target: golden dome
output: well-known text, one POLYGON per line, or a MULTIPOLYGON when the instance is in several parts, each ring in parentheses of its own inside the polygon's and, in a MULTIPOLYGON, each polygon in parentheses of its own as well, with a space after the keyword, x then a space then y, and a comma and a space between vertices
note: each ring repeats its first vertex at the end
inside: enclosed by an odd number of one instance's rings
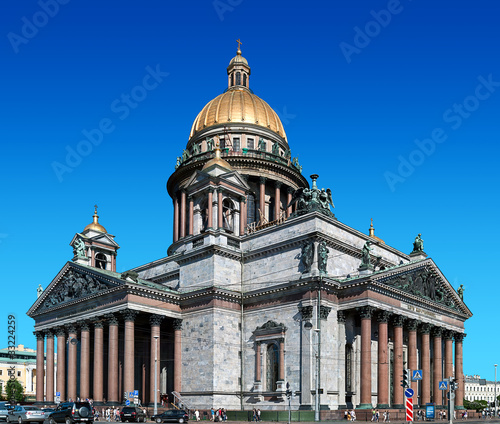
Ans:
POLYGON ((237 54, 237 56, 233 57, 230 62, 229 65, 230 66, 234 64, 241 63, 248 65, 248 61, 242 56, 241 55, 241 51, 242 50, 238 49, 237 54))
POLYGON ((99 225, 98 218, 99 218, 97 214, 97 205, 95 205, 95 211, 93 217, 93 222, 89 224, 84 228, 84 232, 87 230, 92 230, 100 232, 107 233, 106 229, 100 224, 99 225))
POLYGON ((218 165, 230 171, 234 170, 233 169, 229 163, 221 157, 221 153, 218 145, 215 149, 215 157, 207 162, 205 164, 201 170, 205 170, 215 165, 218 165))
POLYGON ((190 134, 190 138, 199 132, 209 127, 222 124, 234 123, 251 124, 267 128, 281 136, 286 140, 286 134, 280 119, 274 110, 263 100, 244 87, 232 87, 205 105, 194 121, 190 134))

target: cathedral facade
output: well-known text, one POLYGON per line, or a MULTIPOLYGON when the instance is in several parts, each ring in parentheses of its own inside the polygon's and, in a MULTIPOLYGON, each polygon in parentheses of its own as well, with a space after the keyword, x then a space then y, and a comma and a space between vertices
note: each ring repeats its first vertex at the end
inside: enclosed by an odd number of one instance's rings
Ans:
POLYGON ((414 405, 445 405, 446 395, 438 383, 453 375, 458 382, 456 405, 461 408, 464 388, 462 347, 465 321, 473 315, 424 249, 422 237, 416 236, 411 253, 400 252, 375 236, 372 224, 367 235, 342 223, 334 216, 332 193, 315 173, 306 179, 297 158, 293 157, 283 125, 274 110, 250 89, 251 68, 239 49, 227 66, 228 88, 204 107, 193 122, 188 142, 166 185, 173 204, 173 240, 166 257, 121 273, 116 271, 118 244, 100 223, 96 208, 92 223, 72 238, 73 255, 27 313, 34 319, 37 338, 37 375, 42 375, 46 350, 46 379, 37 384, 37 402, 52 402, 57 392, 61 400, 92 397, 96 403, 121 404, 125 394, 136 390, 143 404, 150 404, 164 395, 192 408, 224 407, 228 409, 285 409, 287 388, 293 392, 292 409, 399 408, 405 403, 401 381, 404 368, 419 372, 412 384, 414 405), (53 370, 56 345, 58 361, 56 378, 53 370))

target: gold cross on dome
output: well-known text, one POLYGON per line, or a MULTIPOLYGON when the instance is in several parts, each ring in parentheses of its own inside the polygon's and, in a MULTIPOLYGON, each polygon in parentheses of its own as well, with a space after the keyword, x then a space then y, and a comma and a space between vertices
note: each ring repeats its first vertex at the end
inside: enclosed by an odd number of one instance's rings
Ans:
POLYGON ((95 209, 95 213, 97 213, 97 208, 98 208, 97 204, 94 205, 95 209))
POLYGON ((238 44, 238 49, 239 51, 242 44, 242 43, 239 38, 238 40, 236 40, 238 44))

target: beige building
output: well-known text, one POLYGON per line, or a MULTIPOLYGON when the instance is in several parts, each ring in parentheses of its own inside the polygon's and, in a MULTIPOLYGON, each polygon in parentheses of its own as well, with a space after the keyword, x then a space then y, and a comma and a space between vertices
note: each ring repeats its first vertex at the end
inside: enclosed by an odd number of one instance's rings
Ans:
POLYGON ((489 381, 480 377, 479 375, 475 375, 471 376, 465 376, 465 400, 471 401, 484 400, 491 404, 495 398, 495 392, 497 396, 500 394, 500 385, 498 385, 493 381, 489 381))
POLYGON ((28 348, 21 344, 15 347, 14 359, 11 358, 11 352, 8 348, 0 349, 0 389, 3 396, 5 393, 6 385, 10 377, 9 370, 15 369, 14 374, 15 378, 23 385, 25 394, 28 396, 34 396, 36 389, 36 350, 28 348))

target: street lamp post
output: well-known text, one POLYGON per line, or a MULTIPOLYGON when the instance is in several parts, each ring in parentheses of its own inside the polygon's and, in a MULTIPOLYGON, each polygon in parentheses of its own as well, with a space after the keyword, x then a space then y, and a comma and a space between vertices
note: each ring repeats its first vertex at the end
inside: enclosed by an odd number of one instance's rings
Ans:
POLYGON ((157 415, 158 411, 157 398, 158 398, 157 393, 158 395, 158 383, 157 366, 158 346, 158 342, 159 336, 155 335, 154 337, 155 341, 155 348, 154 369, 154 415, 157 415))
POLYGON ((497 408, 498 410, 497 391, 497 364, 495 364, 495 380, 494 393, 495 411, 495 418, 497 417, 498 413, 497 408))

